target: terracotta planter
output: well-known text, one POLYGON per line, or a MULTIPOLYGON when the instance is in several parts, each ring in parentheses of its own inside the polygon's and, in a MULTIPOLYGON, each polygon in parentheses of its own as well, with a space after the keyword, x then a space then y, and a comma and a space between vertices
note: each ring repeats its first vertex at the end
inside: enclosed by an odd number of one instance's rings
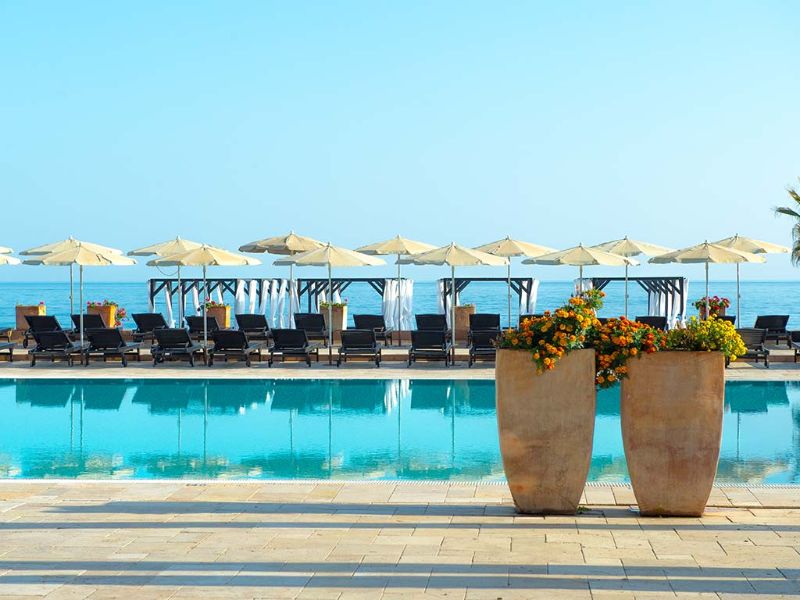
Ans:
MULTIPOLYGON (((331 307, 331 313, 333 326, 332 329, 334 341, 340 340, 341 336, 341 331, 347 329, 347 308, 346 304, 341 306, 335 306, 331 307)), ((320 311, 323 315, 326 328, 331 328, 328 322, 329 316, 329 307, 321 307, 320 311)))
POLYGON ((207 317, 213 317, 221 329, 229 329, 231 326, 231 307, 227 305, 226 306, 207 308, 206 311, 207 317))
POLYGON ((116 321, 117 305, 107 305, 105 306, 88 306, 86 312, 90 314, 100 315, 106 327, 112 328, 116 327, 116 321))
POLYGON ((475 305, 467 305, 463 306, 455 306, 455 341, 466 341, 469 328, 469 315, 475 314, 476 310, 475 305))
POLYGON ((621 421, 625 454, 635 496, 642 515, 663 516, 698 516, 702 514, 709 498, 716 473, 721 441, 724 397, 724 356, 718 352, 661 352, 629 361, 629 378, 623 380, 621 387, 621 421))
POLYGON ((529 352, 502 349, 497 351, 496 374, 496 403, 501 452, 506 476, 517 510, 523 513, 573 514, 576 510, 584 489, 591 460, 596 402, 594 349, 573 351, 560 359, 553 370, 538 375, 529 352))
POLYGON ((46 315, 46 305, 42 304, 36 305, 18 305, 15 307, 16 323, 15 321, 16 329, 24 331, 28 329, 28 325, 25 316, 42 316, 46 315))

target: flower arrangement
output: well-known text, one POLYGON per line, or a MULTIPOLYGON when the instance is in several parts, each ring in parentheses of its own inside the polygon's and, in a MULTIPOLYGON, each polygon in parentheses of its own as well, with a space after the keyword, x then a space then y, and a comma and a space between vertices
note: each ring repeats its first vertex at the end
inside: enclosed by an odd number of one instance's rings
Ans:
POLYGON ((499 338, 497 344, 499 348, 529 350, 539 373, 553 369, 557 361, 566 354, 573 350, 585 348, 587 337, 591 329, 598 326, 599 322, 596 317, 596 312, 602 305, 603 292, 598 290, 590 290, 571 298, 566 304, 552 312, 546 311, 543 316, 524 319, 517 330, 513 329, 505 330, 499 338))
POLYGON ((621 317, 617 319, 611 319, 593 328, 589 333, 588 339, 590 344, 596 350, 596 384, 601 388, 611 387, 618 381, 627 376, 628 370, 627 363, 631 358, 653 353, 666 348, 666 332, 648 325, 621 317))
POLYGON ((117 302, 106 299, 102 301, 87 301, 87 308, 115 307, 115 320, 114 327, 122 327, 122 322, 126 320, 128 316, 125 308, 120 306, 117 302))
POLYGON ((742 339, 736 330, 733 324, 728 321, 716 318, 713 314, 708 319, 700 320, 692 317, 686 327, 673 329, 667 333, 666 342, 666 349, 671 350, 700 351, 721 351, 728 360, 733 361, 746 353, 746 348, 742 339))
POLYGON ((213 300, 209 298, 206 298, 205 302, 205 306, 206 310, 214 308, 225 308, 227 305, 223 302, 218 302, 213 300))
POLYGON ((340 308, 348 306, 348 299, 346 298, 341 302, 328 302, 324 301, 319 303, 320 309, 328 309, 329 307, 336 308, 340 308))
POLYGON ((727 298, 714 295, 716 296, 703 297, 695 301, 692 306, 701 311, 705 311, 706 307, 706 300, 708 300, 708 306, 709 310, 712 315, 719 314, 721 311, 730 307, 730 300, 727 298))

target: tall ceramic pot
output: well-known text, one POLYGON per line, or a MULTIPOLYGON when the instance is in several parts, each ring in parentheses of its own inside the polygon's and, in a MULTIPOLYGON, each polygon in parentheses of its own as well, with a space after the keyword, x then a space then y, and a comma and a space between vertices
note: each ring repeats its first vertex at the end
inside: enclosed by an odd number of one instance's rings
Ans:
POLYGON ((719 352, 675 352, 653 353, 628 362, 629 376, 621 384, 621 421, 625 454, 634 493, 642 516, 698 516, 703 513, 713 486, 721 446, 724 394, 724 355, 719 352))
POLYGON ((496 400, 500 445, 505 473, 517 510, 522 513, 545 514, 571 514, 576 512, 586 482, 591 460, 596 403, 594 350, 589 349, 573 351, 560 359, 553 370, 538 375, 529 351, 501 349, 497 351, 496 372, 496 400))

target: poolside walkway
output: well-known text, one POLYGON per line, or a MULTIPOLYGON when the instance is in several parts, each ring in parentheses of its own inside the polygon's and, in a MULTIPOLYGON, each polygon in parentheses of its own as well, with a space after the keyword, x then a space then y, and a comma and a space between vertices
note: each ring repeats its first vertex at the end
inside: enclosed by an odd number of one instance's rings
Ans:
POLYGON ((44 482, 0 481, 0 599, 41 597, 52 600, 122 598, 289 598, 353 600, 590 598, 603 599, 668 598, 779 598, 800 595, 800 488, 716 488, 709 512, 702 519, 643 519, 628 508, 633 496, 627 486, 590 486, 586 491, 587 510, 575 517, 523 517, 515 515, 505 486, 435 483, 322 483, 44 482))

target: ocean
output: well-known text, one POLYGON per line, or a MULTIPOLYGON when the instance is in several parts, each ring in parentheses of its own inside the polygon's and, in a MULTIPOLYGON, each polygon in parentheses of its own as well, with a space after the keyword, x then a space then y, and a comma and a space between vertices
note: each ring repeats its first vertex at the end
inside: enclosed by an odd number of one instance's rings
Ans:
MULTIPOLYGON (((741 283, 742 305, 741 325, 751 326, 758 314, 790 314, 789 327, 800 326, 800 303, 794 301, 800 297, 800 281, 745 281, 741 283)), ((56 315, 65 327, 69 322, 69 284, 49 282, 33 283, 2 282, 0 286, 0 328, 14 326, 14 305, 47 303, 47 313, 56 315)), ((89 282, 84 284, 84 301, 113 300, 130 313, 148 311, 147 281, 127 283, 113 282, 89 282)), ((473 282, 461 294, 461 303, 474 303, 478 312, 501 313, 502 323, 506 322, 507 304, 505 284, 491 282, 473 282)), ((381 307, 380 296, 366 284, 353 284, 342 296, 348 300, 348 313, 378 313, 381 307)), ((537 312, 556 307, 568 298, 573 288, 572 281, 541 281, 539 288, 537 312)), ((416 281, 414 288, 414 313, 437 312, 436 281, 416 281)), ((623 284, 614 282, 606 288, 605 305, 599 316, 620 316, 623 312, 623 284)), ((629 317, 647 314, 647 298, 645 292, 635 284, 630 285, 629 317)), ((735 314, 735 281, 713 281, 710 285, 710 293, 730 298, 732 303, 729 314, 735 314)), ((704 281, 691 281, 689 287, 690 303, 704 294, 704 281)), ((164 310, 163 297, 158 297, 156 310, 164 310)), ((513 306, 512 322, 517 322, 517 306, 513 306)), ((697 313, 691 306, 687 309, 690 316, 697 313)), ((228 295, 225 300, 233 304, 233 298, 228 295)), ((130 320, 123 325, 130 328, 133 324, 130 320)), ((75 307, 77 312, 77 291, 76 287, 75 307)))

